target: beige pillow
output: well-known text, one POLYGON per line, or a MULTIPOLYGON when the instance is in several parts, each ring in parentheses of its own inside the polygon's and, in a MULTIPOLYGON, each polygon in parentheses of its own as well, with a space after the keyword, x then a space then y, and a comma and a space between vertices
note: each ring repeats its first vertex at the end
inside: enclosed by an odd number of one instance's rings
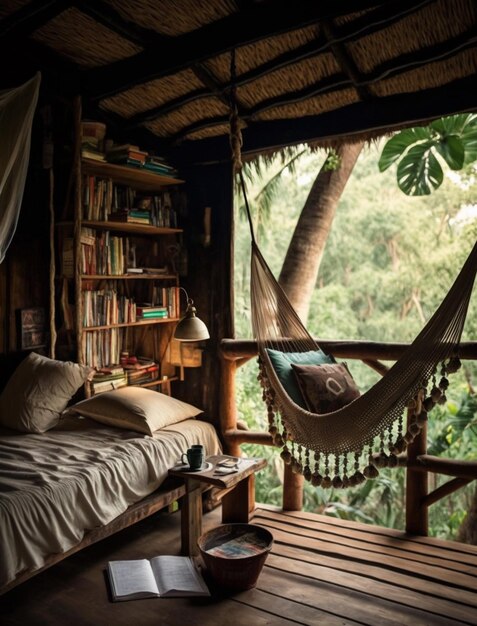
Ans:
POLYGON ((8 382, 0 397, 0 424, 9 428, 20 431, 40 433, 48 430, 57 424, 60 416, 75 393, 85 382, 92 372, 92 368, 69 362, 58 361, 35 353, 30 353, 19 365, 8 382))
POLYGON ((129 386, 99 394, 76 404, 69 408, 65 415, 78 414, 108 425, 135 431, 150 435, 156 430, 198 415, 202 410, 172 397, 149 389, 133 386, 129 386))

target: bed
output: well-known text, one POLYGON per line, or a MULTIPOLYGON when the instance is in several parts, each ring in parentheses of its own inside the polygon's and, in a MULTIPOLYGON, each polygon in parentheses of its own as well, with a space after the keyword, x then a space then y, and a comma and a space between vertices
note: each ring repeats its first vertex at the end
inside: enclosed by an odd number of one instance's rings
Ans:
POLYGON ((163 394, 140 388, 124 388, 68 405, 78 382, 83 383, 89 372, 72 363, 76 379, 66 390, 64 363, 33 355, 23 361, 0 396, 0 573, 0 593, 71 553, 154 512, 183 493, 177 485, 163 488, 169 468, 177 463, 182 453, 193 443, 203 443, 207 455, 220 453, 220 442, 214 427, 201 419, 199 409, 163 394))

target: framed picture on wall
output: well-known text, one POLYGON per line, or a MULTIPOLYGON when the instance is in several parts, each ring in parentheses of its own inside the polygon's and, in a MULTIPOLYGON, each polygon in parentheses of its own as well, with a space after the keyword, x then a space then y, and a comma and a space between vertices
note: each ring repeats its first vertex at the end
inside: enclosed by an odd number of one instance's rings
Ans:
POLYGON ((17 333, 18 341, 18 348, 22 350, 45 347, 48 342, 48 336, 46 314, 45 308, 41 307, 33 307, 17 310, 17 321, 18 329, 17 333))

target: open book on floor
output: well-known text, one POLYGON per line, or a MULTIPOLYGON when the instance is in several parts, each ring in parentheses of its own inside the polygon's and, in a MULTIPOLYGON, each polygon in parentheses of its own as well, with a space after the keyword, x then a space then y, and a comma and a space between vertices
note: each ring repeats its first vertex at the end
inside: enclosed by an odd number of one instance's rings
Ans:
POLYGON ((172 556, 164 555, 149 559, 109 561, 108 566, 108 573, 111 586, 113 600, 117 601, 156 597, 210 596, 210 593, 200 573, 191 558, 186 556, 172 556))

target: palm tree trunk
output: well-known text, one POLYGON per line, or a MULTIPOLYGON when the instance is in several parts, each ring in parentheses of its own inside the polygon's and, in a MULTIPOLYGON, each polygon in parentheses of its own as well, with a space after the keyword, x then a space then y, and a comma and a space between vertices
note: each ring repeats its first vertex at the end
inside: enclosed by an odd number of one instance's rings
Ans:
MULTIPOLYGON (((312 294, 316 284, 319 268, 328 236, 340 198, 364 143, 360 142, 353 144, 344 144, 337 149, 337 153, 340 158, 340 164, 337 170, 327 171, 322 167, 313 184, 299 218, 286 255, 279 278, 279 282, 297 313, 306 325, 312 294)), ((284 465, 283 510, 302 510, 303 490, 304 479, 302 475, 293 473, 289 465, 284 465)))
POLYGON ((286 255, 278 281, 285 291, 292 305, 304 323, 306 323, 312 294, 316 284, 319 269, 325 246, 339 200, 363 146, 363 141, 352 144, 343 144, 337 149, 337 153, 340 158, 340 165, 336 170, 327 171, 322 167, 313 184, 299 218, 286 255))

